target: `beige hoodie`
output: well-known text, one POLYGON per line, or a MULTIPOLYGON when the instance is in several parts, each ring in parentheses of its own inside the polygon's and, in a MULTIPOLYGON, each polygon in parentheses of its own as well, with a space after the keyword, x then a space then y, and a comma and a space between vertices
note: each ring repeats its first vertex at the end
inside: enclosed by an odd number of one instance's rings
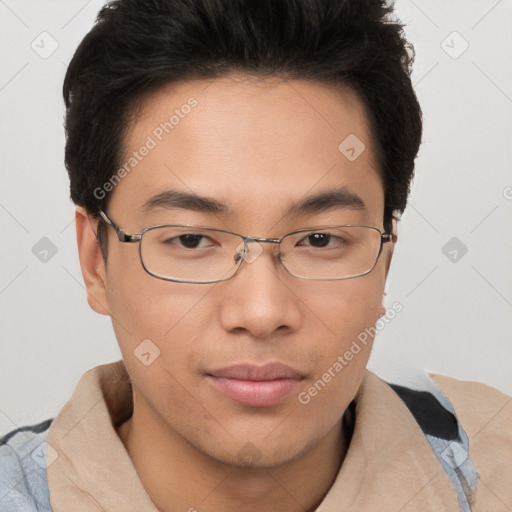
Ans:
MULTIPOLYGON (((367 371, 356 397, 356 416, 353 436, 345 458, 335 481, 319 506, 316 512, 458 512, 459 506, 456 491, 419 426, 400 398, 384 381, 367 371)), ((131 391, 129 379, 122 361, 93 368, 82 376, 72 396, 52 423, 48 435, 47 475, 52 509, 56 512, 79 512, 104 510, 110 512, 158 512, 144 488, 125 448, 115 429, 131 415, 131 391)), ((452 402, 457 416, 469 437, 470 455, 480 479, 472 503, 472 512, 512 512, 512 399, 496 390, 480 383, 465 382, 441 376, 432 376, 434 380, 452 402)))

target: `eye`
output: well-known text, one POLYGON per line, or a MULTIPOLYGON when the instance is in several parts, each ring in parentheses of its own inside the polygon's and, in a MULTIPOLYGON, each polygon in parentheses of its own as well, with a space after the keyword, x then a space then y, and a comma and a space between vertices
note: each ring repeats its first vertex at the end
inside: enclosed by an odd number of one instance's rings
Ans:
POLYGON ((177 237, 181 244, 185 247, 191 249, 198 247, 198 246, 201 241, 201 240, 207 238, 202 235, 190 234, 185 234, 178 237, 177 237))
POLYGON ((177 236, 167 237, 162 239, 161 243, 172 246, 173 245, 179 248, 194 249, 208 247, 207 241, 213 242, 210 238, 204 235, 198 234, 187 233, 185 234, 181 234, 177 236))
POLYGON ((316 248, 318 249, 327 247, 330 248, 337 248, 342 247, 346 245, 346 240, 338 236, 336 236, 330 233, 322 232, 316 232, 310 233, 308 235, 301 239, 299 243, 308 247, 316 248))
POLYGON ((304 239, 308 241, 311 246, 320 248, 323 247, 327 246, 331 240, 331 235, 326 233, 314 233, 309 235, 304 239))

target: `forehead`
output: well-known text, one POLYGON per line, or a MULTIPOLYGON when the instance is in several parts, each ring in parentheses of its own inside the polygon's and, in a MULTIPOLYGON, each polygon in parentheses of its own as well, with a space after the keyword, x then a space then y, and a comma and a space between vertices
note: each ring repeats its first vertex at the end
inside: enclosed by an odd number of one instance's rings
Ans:
POLYGON ((169 84, 141 100, 125 137, 125 150, 120 162, 128 171, 112 193, 111 204, 129 205, 136 211, 142 211, 151 198, 169 189, 211 197, 228 206, 231 214, 270 212, 285 211, 307 193, 314 194, 325 190, 345 188, 348 192, 363 196, 363 202, 381 213, 383 208, 383 190, 369 124, 363 103, 351 89, 302 80, 284 80, 274 77, 265 79, 233 74, 219 78, 169 84))

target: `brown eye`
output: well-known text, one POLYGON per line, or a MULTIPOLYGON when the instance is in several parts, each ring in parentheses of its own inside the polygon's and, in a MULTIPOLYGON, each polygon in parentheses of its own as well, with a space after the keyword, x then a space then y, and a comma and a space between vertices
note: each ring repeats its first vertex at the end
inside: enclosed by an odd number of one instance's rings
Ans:
POLYGON ((315 234, 308 235, 307 239, 308 239, 309 243, 314 247, 322 248, 328 245, 331 239, 331 235, 324 233, 313 233, 315 234))
POLYGON ((179 240, 182 245, 187 248, 192 249, 197 248, 202 238, 206 238, 202 235, 186 234, 178 237, 179 240))

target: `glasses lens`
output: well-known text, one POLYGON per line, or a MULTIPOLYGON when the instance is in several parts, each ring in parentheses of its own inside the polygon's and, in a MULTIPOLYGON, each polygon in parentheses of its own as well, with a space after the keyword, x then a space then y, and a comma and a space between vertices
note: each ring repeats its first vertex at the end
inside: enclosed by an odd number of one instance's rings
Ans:
POLYGON ((147 271, 157 277, 168 279, 196 282, 212 282, 224 279, 231 276, 239 265, 239 259, 235 257, 237 253, 236 249, 242 241, 241 237, 220 231, 183 226, 165 226, 152 228, 143 233, 140 249, 142 262, 147 271))
POLYGON ((368 227, 344 226, 333 228, 319 229, 312 231, 303 231, 287 235, 282 242, 281 249, 283 263, 290 273, 297 277, 309 279, 344 279, 364 275, 373 269, 377 260, 381 245, 381 234, 377 229, 368 227))

